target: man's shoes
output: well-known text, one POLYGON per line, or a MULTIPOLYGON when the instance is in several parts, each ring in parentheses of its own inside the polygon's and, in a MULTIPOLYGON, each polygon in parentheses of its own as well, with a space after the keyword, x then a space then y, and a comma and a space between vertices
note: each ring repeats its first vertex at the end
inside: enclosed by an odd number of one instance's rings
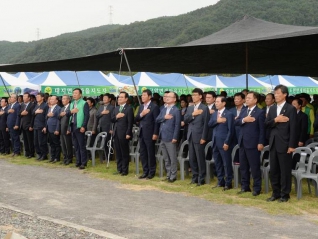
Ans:
POLYGON ((142 175, 137 178, 139 179, 143 179, 147 178, 147 175, 146 174, 142 174, 142 175))
POLYGON ((200 181, 202 182, 198 182, 196 186, 201 186, 205 184, 205 181, 200 181))
POLYGON ((280 198, 278 197, 271 196, 271 197, 266 199, 267 202, 271 202, 276 200, 280 198))
POLYGON ((37 160, 41 160, 39 159, 43 156, 42 155, 38 155, 39 156, 35 159, 37 160))
POLYGON ((253 191, 252 194, 253 196, 257 196, 260 195, 260 192, 253 191))
POLYGON ((287 197, 283 197, 279 199, 278 202, 288 202, 289 198, 287 197))
POLYGON ((30 155, 26 157, 29 159, 31 158, 34 157, 34 155, 30 155))
POLYGON ((219 188, 223 188, 225 186, 221 185, 215 185, 217 186, 213 186, 212 189, 219 188))
POLYGON ((13 152, 12 157, 20 156, 20 154, 18 153, 14 153, 13 152))
POLYGON ((85 169, 85 166, 84 165, 80 165, 79 168, 81 170, 85 169))
POLYGON ((251 192, 250 188, 249 190, 241 189, 242 190, 237 193, 238 194, 242 194, 247 192, 251 192))
POLYGON ((146 180, 150 180, 150 179, 154 178, 154 175, 148 175, 146 178, 146 180))
POLYGON ((54 160, 52 163, 56 163, 60 161, 61 160, 55 159, 54 160))
POLYGON ((49 163, 53 163, 54 161, 54 159, 50 159, 49 162, 49 163))
POLYGON ((122 173, 123 172, 117 172, 119 171, 115 172, 114 171, 113 175, 118 175, 122 173))
POLYGON ((169 178, 168 181, 170 183, 174 183, 176 180, 176 178, 172 179, 169 178))
POLYGON ((129 174, 127 173, 121 173, 121 176, 127 176, 129 174))
POLYGON ((226 191, 232 189, 232 186, 230 184, 229 186, 225 186, 223 189, 223 191, 226 191))
POLYGON ((72 163, 72 160, 67 160, 63 163, 66 165, 70 165, 68 164, 72 163))
POLYGON ((192 179, 190 183, 191 184, 197 184, 199 182, 196 180, 192 179))

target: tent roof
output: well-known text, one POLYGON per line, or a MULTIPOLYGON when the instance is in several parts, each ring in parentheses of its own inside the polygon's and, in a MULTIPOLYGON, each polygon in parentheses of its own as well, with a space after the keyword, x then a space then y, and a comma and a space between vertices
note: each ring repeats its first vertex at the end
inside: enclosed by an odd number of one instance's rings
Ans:
MULTIPOLYGON (((244 17, 243 19, 222 30, 204 38, 176 47, 146 48, 130 48, 124 49, 132 71, 195 73, 222 73, 245 74, 247 69, 249 74, 292 75, 305 75, 318 76, 318 28, 314 27, 305 27, 285 25, 268 22, 251 17, 244 17), (247 65, 246 64, 246 56, 248 56, 247 65)), ((0 65, 0 71, 14 72, 21 71, 37 71, 74 70, 78 71, 89 70, 96 70, 115 71, 119 70, 119 63, 122 56, 119 55, 120 50, 112 52, 78 58, 55 61, 10 65, 0 65)), ((126 64, 122 64, 121 71, 128 71, 126 64)))

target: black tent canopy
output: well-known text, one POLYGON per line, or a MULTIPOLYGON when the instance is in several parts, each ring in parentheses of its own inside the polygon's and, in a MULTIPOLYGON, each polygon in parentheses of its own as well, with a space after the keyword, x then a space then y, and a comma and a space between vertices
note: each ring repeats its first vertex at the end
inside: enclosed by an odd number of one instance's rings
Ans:
MULTIPOLYGON (((168 72, 191 73, 228 73, 239 74, 246 73, 248 65, 248 73, 253 74, 277 74, 318 76, 318 27, 310 27, 294 26, 279 24, 268 22, 252 17, 244 17, 243 19, 227 27, 220 31, 208 36, 177 47, 133 48, 126 48, 122 49, 125 53, 127 57, 132 71, 168 72)), ((63 60, 33 63, 5 65, 0 65, 0 71, 14 72, 25 71, 36 71, 71 70, 75 71, 90 70, 118 71, 121 58, 120 49, 115 51, 102 54, 63 60)), ((126 64, 123 64, 121 70, 128 71, 126 64)))

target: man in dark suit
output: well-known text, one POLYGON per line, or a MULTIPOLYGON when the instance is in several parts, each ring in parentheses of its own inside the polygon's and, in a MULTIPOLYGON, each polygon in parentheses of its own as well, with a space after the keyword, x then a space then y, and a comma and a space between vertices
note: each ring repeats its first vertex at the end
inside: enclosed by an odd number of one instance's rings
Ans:
POLYGON ((85 169, 87 165, 87 154, 85 142, 85 132, 87 129, 87 125, 89 118, 89 107, 87 103, 82 98, 82 90, 79 88, 75 88, 73 91, 73 101, 70 106, 71 112, 69 132, 72 132, 72 138, 75 151, 76 159, 76 166, 81 170, 85 169))
POLYGON ((25 155, 27 158, 31 158, 35 156, 34 147, 34 136, 32 131, 30 130, 32 121, 32 113, 35 106, 30 100, 31 100, 30 95, 29 93, 24 93, 23 96, 23 103, 21 107, 20 114, 21 119, 20 122, 20 129, 22 130, 24 145, 25 151, 25 155))
POLYGON ((209 111, 207 106, 202 103, 203 92, 200 88, 195 88, 192 92, 192 98, 194 105, 189 107, 184 117, 184 123, 188 124, 188 128, 187 139, 189 143, 189 160, 192 172, 192 179, 191 184, 197 184, 197 186, 203 185, 205 184, 206 168, 204 147, 208 138, 208 131, 209 111))
POLYGON ((9 133, 7 129, 7 120, 8 100, 4 98, 1 99, 0 116, 0 154, 1 154, 5 155, 10 154, 10 137, 9 133))
POLYGON ((216 170, 218 181, 217 187, 224 187, 224 190, 228 190, 232 188, 233 170, 232 166, 231 151, 233 146, 234 124, 234 118, 231 112, 225 108, 226 102, 226 98, 223 96, 218 96, 216 100, 216 104, 217 112, 213 113, 208 124, 209 126, 213 128, 212 145, 213 151, 213 155, 215 162, 216 170))
POLYGON ((262 151, 264 147, 265 139, 265 112, 257 107, 257 102, 259 98, 259 94, 255 92, 251 91, 247 93, 245 104, 246 103, 247 108, 242 109, 239 116, 235 121, 235 125, 241 127, 240 134, 238 142, 239 146, 239 157, 241 176, 242 178, 241 183, 242 187, 239 194, 247 192, 251 192, 250 185, 250 170, 253 178, 253 190, 252 195, 255 196, 259 195, 261 191, 260 151, 262 151))
MULTIPOLYGON (((303 112, 302 111, 302 105, 303 103, 301 99, 300 99, 297 98, 292 101, 292 104, 295 108, 297 112, 296 120, 297 118, 296 138, 297 146, 300 147, 306 146, 305 145, 306 140, 307 142, 308 136, 307 132, 308 128, 308 115, 303 112)), ((293 158, 292 170, 293 169, 295 169, 296 165, 300 158, 300 154, 295 154, 293 158)))
MULTIPOLYGON (((275 103, 275 98, 273 93, 269 93, 266 95, 265 102, 266 106, 263 110, 265 111, 265 117, 267 117, 269 110, 275 103)), ((265 145, 268 145, 269 144, 270 132, 270 128, 265 128, 265 145)), ((265 157, 267 157, 266 155, 265 157)))
POLYGON ((118 106, 114 110, 112 116, 112 121, 114 124, 114 131, 113 131, 116 154, 117 168, 117 172, 123 176, 128 175, 129 167, 129 141, 132 137, 132 130, 134 118, 133 114, 133 110, 131 106, 127 104, 127 102, 129 95, 125 92, 121 92, 118 97, 118 106))
MULTIPOLYGON (((245 94, 244 94, 240 92, 234 95, 234 101, 235 107, 234 107, 228 110, 233 114, 234 118, 234 120, 236 120, 240 114, 241 111, 246 108, 246 103, 244 106, 245 100, 245 94)), ((235 138, 233 143, 235 146, 238 142, 240 135, 241 126, 235 125, 235 138)))
MULTIPOLYGON (((114 109, 114 106, 110 104, 110 103, 112 99, 111 95, 108 93, 103 96, 103 105, 100 106, 97 113, 97 116, 99 132, 105 132, 107 133, 105 146, 106 154, 106 158, 110 157, 111 158, 112 153, 111 155, 110 149, 111 145, 108 145, 112 142, 110 142, 112 131, 112 124, 111 119, 112 113, 114 109)), ((101 161, 102 160, 104 160, 104 154, 100 154, 101 161)))
POLYGON ((50 107, 48 111, 47 118, 47 128, 49 139, 51 150, 51 159, 49 162, 55 163, 60 161, 61 148, 60 139, 60 127, 59 116, 61 108, 57 105, 58 101, 58 100, 57 96, 51 96, 50 99, 50 107))
POLYGON ((73 153, 72 140, 72 136, 70 132, 68 132, 69 123, 70 115, 70 100, 71 100, 69 95, 64 95, 62 98, 62 102, 64 106, 64 107, 61 108, 59 117, 60 123, 60 139, 62 148, 64 164, 68 166, 71 162, 72 164, 73 153))
POLYGON ((13 152, 12 157, 19 155, 20 155, 20 128, 19 130, 20 124, 20 115, 19 115, 21 107, 19 103, 17 101, 17 95, 15 94, 11 94, 10 99, 10 104, 8 108, 7 125, 11 139, 12 144, 13 148, 13 152))
POLYGON ((46 119, 48 108, 48 106, 46 102, 44 102, 44 93, 40 93, 36 96, 37 104, 34 108, 32 114, 33 115, 30 130, 35 132, 34 133, 34 142, 35 150, 38 155, 38 156, 37 160, 41 161, 47 159, 48 149, 47 141, 46 126, 46 119))
MULTIPOLYGON (((205 101, 209 111, 209 114, 210 116, 217 110, 215 104, 216 97, 216 93, 213 91, 209 91, 205 93, 205 101)), ((213 133, 213 129, 209 127, 208 130, 207 142, 205 143, 209 143, 211 141, 213 133)), ((206 160, 211 160, 212 158, 212 149, 213 148, 209 147, 206 157, 206 160)))
MULTIPOLYGON (((143 103, 140 107, 135 119, 136 122, 139 123, 140 132, 139 134, 140 154, 143 170, 143 174, 138 179, 151 179, 155 176, 156 168, 155 147, 155 143, 158 137, 159 129, 159 124, 155 121, 159 114, 159 107, 155 104, 151 102, 152 92, 149 90, 143 90, 141 98, 143 103)), ((166 102, 168 97, 166 96, 166 102)))
POLYGON ((161 140, 160 145, 162 149, 163 157, 165 161, 165 165, 167 173, 167 181, 173 183, 177 178, 177 143, 179 135, 181 124, 181 117, 179 109, 175 105, 177 98, 177 94, 171 91, 166 97, 166 103, 167 105, 166 110, 162 110, 156 120, 156 122, 160 124, 160 132, 159 136, 161 140))
POLYGON ((291 182, 292 154, 297 146, 297 141, 296 136, 297 126, 296 109, 285 101, 288 96, 288 88, 283 85, 277 85, 274 90, 275 92, 275 100, 277 104, 272 106, 269 110, 265 123, 266 127, 271 129, 269 144, 270 148, 270 178, 273 191, 272 196, 266 200, 269 201, 274 201, 278 199, 281 202, 286 202, 290 199, 291 182))

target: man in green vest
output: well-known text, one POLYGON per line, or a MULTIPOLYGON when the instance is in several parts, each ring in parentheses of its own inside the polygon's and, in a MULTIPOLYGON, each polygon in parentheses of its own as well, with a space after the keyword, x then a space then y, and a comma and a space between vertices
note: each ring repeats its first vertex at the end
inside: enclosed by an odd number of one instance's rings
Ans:
POLYGON ((79 167, 79 169, 84 169, 87 165, 87 155, 85 143, 85 132, 87 128, 87 124, 89 119, 89 107, 87 103, 82 99, 82 90, 79 88, 75 88, 73 91, 73 100, 70 106, 71 111, 69 132, 72 132, 72 139, 75 150, 76 160, 76 167, 79 167))

